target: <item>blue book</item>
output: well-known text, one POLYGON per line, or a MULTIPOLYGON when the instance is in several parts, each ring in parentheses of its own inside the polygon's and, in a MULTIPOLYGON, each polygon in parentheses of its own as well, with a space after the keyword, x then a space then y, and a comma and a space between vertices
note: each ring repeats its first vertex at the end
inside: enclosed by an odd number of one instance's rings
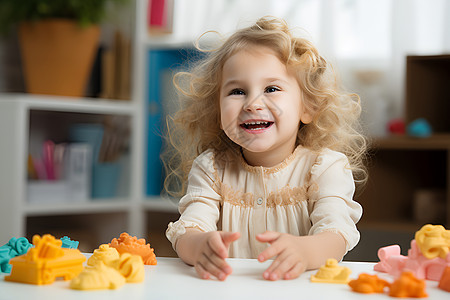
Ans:
POLYGON ((146 192, 147 196, 151 196, 160 195, 163 187, 164 176, 163 165, 160 156, 161 150, 163 146, 163 138, 166 116, 173 111, 173 104, 176 100, 176 93, 172 81, 174 74, 179 71, 186 70, 186 62, 191 63, 199 54, 197 50, 193 49, 153 49, 148 51, 147 96, 148 97, 146 110, 147 114, 147 141, 146 182, 146 192))

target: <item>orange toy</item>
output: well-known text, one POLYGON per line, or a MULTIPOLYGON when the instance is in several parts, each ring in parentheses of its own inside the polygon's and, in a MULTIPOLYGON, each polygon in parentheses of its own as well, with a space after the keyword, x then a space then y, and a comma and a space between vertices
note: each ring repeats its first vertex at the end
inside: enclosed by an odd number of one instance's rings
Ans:
POLYGON ((120 254, 127 253, 138 255, 142 257, 144 264, 149 265, 156 265, 157 263, 156 257, 154 253, 154 249, 150 247, 150 244, 146 244, 145 239, 138 239, 129 235, 129 234, 125 232, 120 235, 118 239, 114 238, 109 245, 111 247, 115 247, 120 254))
POLYGON ((359 275, 358 279, 354 280, 351 280, 348 284, 352 289, 354 291, 360 293, 370 294, 371 293, 383 293, 385 287, 389 287, 390 284, 386 281, 381 279, 376 275, 371 275, 364 273, 363 273, 359 275))
POLYGON ((448 292, 450 292, 450 267, 446 267, 446 268, 443 273, 438 286, 439 288, 448 292))
POLYGON ((391 284, 389 295, 393 297, 409 297, 420 298, 429 297, 425 291, 425 280, 421 280, 416 278, 412 272, 405 271, 401 275, 395 282, 391 284))
POLYGON ((61 277, 65 280, 70 280, 79 274, 83 269, 83 263, 86 259, 84 255, 77 249, 71 249, 61 248, 62 241, 53 237, 52 235, 46 234, 42 238, 38 235, 33 236, 33 242, 34 248, 30 248, 26 254, 14 258, 9 261, 12 266, 11 275, 5 277, 5 281, 13 281, 40 285, 53 283, 57 277, 61 277))

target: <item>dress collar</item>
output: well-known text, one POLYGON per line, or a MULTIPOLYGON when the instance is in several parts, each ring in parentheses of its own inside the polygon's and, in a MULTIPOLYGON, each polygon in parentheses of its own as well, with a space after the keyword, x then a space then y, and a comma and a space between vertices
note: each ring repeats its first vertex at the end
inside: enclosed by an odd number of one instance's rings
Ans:
POLYGON ((260 173, 261 171, 265 174, 270 174, 275 173, 283 169, 289 165, 297 156, 298 152, 306 148, 300 145, 298 145, 290 155, 286 157, 283 161, 276 165, 272 167, 252 166, 247 163, 244 157, 242 152, 242 148, 241 147, 240 163, 244 168, 247 171, 253 173, 260 173))

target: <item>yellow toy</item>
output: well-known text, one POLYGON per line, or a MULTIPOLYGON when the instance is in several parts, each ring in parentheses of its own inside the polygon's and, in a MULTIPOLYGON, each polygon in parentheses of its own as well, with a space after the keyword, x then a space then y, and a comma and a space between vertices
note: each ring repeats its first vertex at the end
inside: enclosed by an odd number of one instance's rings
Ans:
POLYGON ((130 283, 144 282, 145 274, 144 264, 141 256, 128 253, 119 254, 117 250, 111 247, 107 244, 102 244, 99 248, 95 250, 92 256, 88 259, 87 264, 88 265, 77 277, 73 279, 70 285, 71 289, 86 290, 109 289, 116 289, 121 287, 125 282, 130 283))
POLYGON ((53 237, 54 236, 48 234, 41 237, 38 235, 33 236, 33 241, 34 248, 30 248, 26 254, 14 258, 9 261, 12 266, 11 275, 5 277, 5 281, 10 281, 34 284, 40 285, 53 283, 56 278, 61 277, 65 280, 70 280, 79 274, 83 269, 83 263, 86 259, 84 255, 77 249, 71 249, 61 248, 62 241, 53 237))
POLYGON ((86 265, 93 266, 99 261, 102 261, 105 265, 109 266, 120 258, 120 255, 116 249, 111 247, 107 244, 101 244, 98 249, 94 250, 93 254, 88 260, 86 265))
POLYGON ((351 271, 348 267, 339 266, 336 259, 327 259, 326 265, 320 267, 316 274, 311 276, 311 282, 347 284, 349 281, 349 276, 351 271))
POLYGON ((445 259, 450 250, 450 230, 446 230, 443 226, 439 225, 434 225, 428 224, 423 226, 420 230, 416 232, 415 237, 416 242, 421 252, 426 258, 431 259, 438 257, 445 259))
POLYGON ((124 277, 115 269, 111 267, 105 265, 102 261, 98 261, 94 266, 88 266, 75 278, 71 281, 70 288, 74 289, 83 290, 110 289, 117 289, 124 285, 126 281, 124 277))

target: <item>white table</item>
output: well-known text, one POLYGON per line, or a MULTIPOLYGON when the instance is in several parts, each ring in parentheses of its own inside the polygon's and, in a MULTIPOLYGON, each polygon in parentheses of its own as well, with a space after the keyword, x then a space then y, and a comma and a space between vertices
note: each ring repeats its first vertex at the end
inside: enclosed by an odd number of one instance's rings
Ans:
MULTIPOLYGON (((306 272, 294 280, 267 281, 262 278, 262 272, 269 266, 270 262, 262 263, 252 259, 229 259, 233 272, 224 282, 213 280, 203 280, 198 278, 194 269, 176 258, 165 258, 159 257, 157 266, 146 266, 145 283, 128 283, 116 290, 81 291, 69 289, 69 281, 58 280, 54 284, 41 286, 3 281, 4 275, 0 275, 0 300, 19 300, 23 299, 30 300, 40 299, 51 300, 75 300, 90 299, 94 300, 107 299, 133 300, 138 299, 224 299, 230 300, 239 299, 334 299, 343 299, 347 300, 356 299, 382 299, 386 300, 393 299, 386 294, 374 294, 368 295, 352 292, 348 285, 338 284, 310 283, 309 277, 317 271, 306 272)), ((391 282, 392 278, 386 274, 373 271, 373 263, 343 262, 339 264, 348 267, 352 270, 351 279, 357 278, 360 273, 378 274, 380 278, 386 279, 391 282)), ((428 299, 450 299, 450 293, 437 288, 437 282, 427 281, 427 287, 428 299)))

